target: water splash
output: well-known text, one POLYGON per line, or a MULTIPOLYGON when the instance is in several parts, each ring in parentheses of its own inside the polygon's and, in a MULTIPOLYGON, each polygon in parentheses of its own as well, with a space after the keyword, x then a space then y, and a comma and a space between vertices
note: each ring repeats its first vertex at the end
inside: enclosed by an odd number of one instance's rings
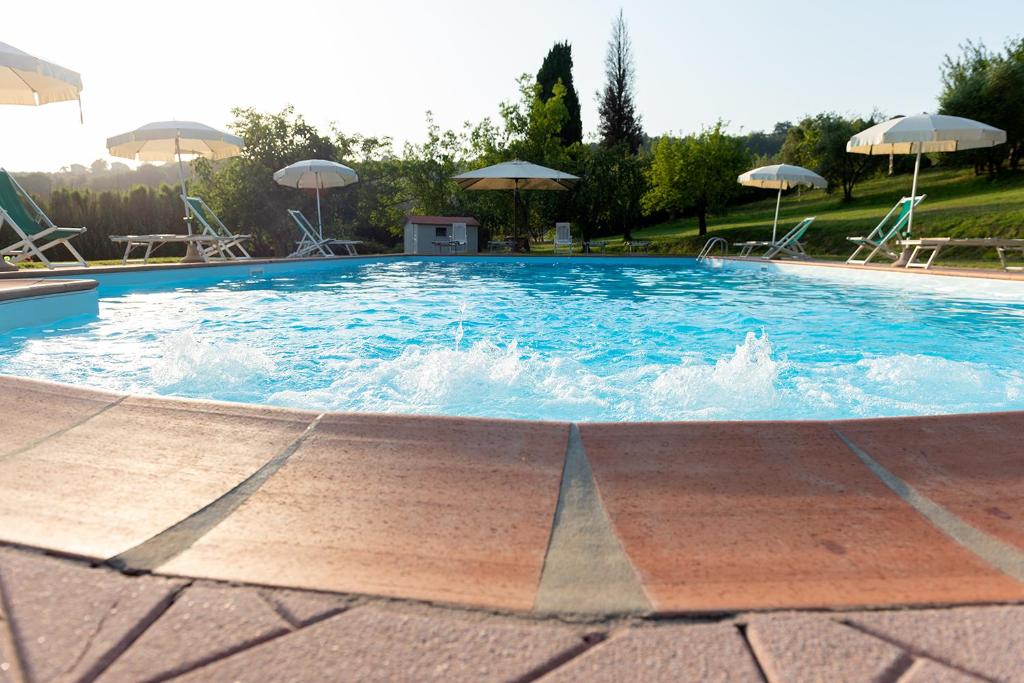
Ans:
POLYGON ((464 337, 464 329, 463 325, 468 303, 464 301, 459 304, 459 312, 458 325, 455 334, 455 350, 457 353, 460 349, 461 343, 464 337))
POLYGON ((207 397, 216 399, 239 400, 240 395, 255 394, 258 386, 275 372, 275 365, 272 359, 260 350, 245 344, 214 340, 198 335, 193 331, 184 331, 163 337, 163 352, 151 368, 150 375, 156 393, 207 397))
POLYGON ((516 341, 503 345, 488 341, 477 342, 463 351, 440 348, 407 347, 398 357, 384 362, 358 359, 339 363, 334 370, 340 378, 328 386, 312 390, 277 392, 270 401, 288 406, 316 406, 329 409, 377 412, 432 413, 463 415, 501 415, 538 419, 594 420, 731 418, 762 415, 778 406, 778 376, 785 363, 774 358, 768 335, 750 333, 734 352, 709 364, 693 356, 685 357, 678 366, 647 365, 614 369, 602 374, 572 358, 547 356, 521 347, 516 341))

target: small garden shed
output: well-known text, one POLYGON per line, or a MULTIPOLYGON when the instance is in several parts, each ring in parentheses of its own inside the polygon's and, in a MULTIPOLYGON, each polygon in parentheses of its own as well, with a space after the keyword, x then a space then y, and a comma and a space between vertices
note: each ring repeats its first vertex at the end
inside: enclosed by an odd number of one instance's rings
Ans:
POLYGON ((474 217, 409 215, 404 226, 404 253, 426 255, 434 254, 467 253, 477 253, 479 249, 478 233, 480 224, 474 217), (466 244, 453 247, 451 243, 456 239, 456 232, 454 228, 455 224, 464 224, 466 228, 466 244))

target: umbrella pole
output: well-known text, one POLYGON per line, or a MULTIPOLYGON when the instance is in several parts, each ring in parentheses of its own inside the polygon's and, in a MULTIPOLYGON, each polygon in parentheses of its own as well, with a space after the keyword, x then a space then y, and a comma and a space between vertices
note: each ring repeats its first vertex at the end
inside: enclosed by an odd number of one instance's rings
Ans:
POLYGON ((774 221, 773 226, 772 241, 773 245, 776 241, 777 226, 783 188, 780 186, 778 193, 774 221))
POLYGON ((518 180, 515 179, 513 211, 513 224, 514 238, 518 241, 519 234, 518 219, 518 180))
POLYGON ((908 219, 907 233, 911 235, 913 223, 915 199, 917 195, 917 185, 922 153, 919 146, 915 161, 914 174, 912 183, 911 202, 908 219))
MULTIPOLYGON (((177 158, 179 179, 181 187, 182 199, 186 202, 187 193, 184 172, 180 149, 180 140, 179 135, 176 134, 175 139, 175 153, 177 158)), ((189 235, 192 235, 191 224, 188 214, 186 216, 186 220, 189 235)))
MULTIPOLYGON (((177 157, 179 177, 182 194, 182 199, 186 204, 186 214, 185 218, 188 234, 192 236, 192 218, 187 205, 187 191, 182 159, 180 149, 180 136, 176 132, 175 139, 175 152, 177 157)), ((205 257, 198 252, 195 242, 189 241, 186 248, 186 253, 183 257, 180 262, 185 263, 205 262, 205 257)))
POLYGON ((322 222, 320 196, 319 178, 317 178, 318 181, 316 189, 317 209, 318 222, 319 230, 319 236, 321 240, 323 239, 322 222))

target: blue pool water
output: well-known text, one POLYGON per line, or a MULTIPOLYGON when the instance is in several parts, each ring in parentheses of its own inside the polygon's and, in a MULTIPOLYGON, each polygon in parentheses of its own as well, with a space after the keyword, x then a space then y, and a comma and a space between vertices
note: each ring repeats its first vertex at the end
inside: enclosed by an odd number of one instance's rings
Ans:
POLYGON ((985 287, 960 279, 913 276, 833 275, 826 269, 709 268, 688 260, 504 259, 382 259, 328 264, 242 277, 119 286, 114 278, 102 283, 99 317, 0 334, 0 372, 125 391, 336 410, 584 420, 809 419, 1024 409, 1024 288, 967 296, 985 287))

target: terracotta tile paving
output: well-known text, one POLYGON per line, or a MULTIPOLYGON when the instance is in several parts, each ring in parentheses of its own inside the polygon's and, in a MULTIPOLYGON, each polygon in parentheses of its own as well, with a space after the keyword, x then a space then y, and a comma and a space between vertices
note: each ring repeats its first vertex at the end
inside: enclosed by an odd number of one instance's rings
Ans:
POLYGON ((731 683, 758 683, 763 679, 748 647, 735 624, 694 624, 639 628, 631 628, 619 633, 612 633, 610 637, 542 678, 543 683, 566 683, 577 681, 617 683, 621 681, 691 681, 731 683))
POLYGON ((0 462, 7 456, 91 417, 121 399, 124 395, 83 389, 63 385, 4 376, 0 376, 0 412, 4 424, 17 427, 5 429, 3 438, 0 442, 0 462))
POLYGON ((983 607, 965 607, 952 610, 894 611, 856 613, 843 616, 843 621, 853 627, 897 645, 912 653, 939 661, 965 672, 993 680, 1024 681, 1024 606, 987 606, 983 607))
POLYGON ((160 572, 301 588, 365 593, 529 610, 533 604, 550 535, 568 436, 568 424, 396 416, 328 415, 275 476, 222 523, 182 554, 161 567, 160 572))
POLYGON ((36 553, 0 547, 0 592, 25 675, 32 681, 87 680, 103 669, 163 611, 183 585, 182 581, 153 577, 130 578, 111 570, 91 568, 87 565, 43 556, 36 553))
POLYGON ((108 558, 143 542, 226 493, 286 447, 304 431, 313 417, 309 414, 235 405, 130 397, 90 419, 27 450, 0 458, 0 539, 95 558, 108 558))
POLYGON ((575 623, 351 596, 292 591, 278 597, 309 607, 336 602, 344 611, 293 623, 264 599, 275 590, 212 582, 186 583, 147 576, 129 577, 79 561, 49 558, 37 552, 0 546, 0 604, 5 612, 0 627, 12 633, 26 675, 0 667, 0 681, 156 681, 180 673, 174 680, 205 681, 443 680, 448 681, 716 681, 794 681, 1024 681, 1023 606, 857 612, 739 614, 714 624, 640 619, 575 623))
POLYGON ((220 586, 194 585, 184 590, 170 607, 133 643, 131 648, 119 658, 99 677, 98 681, 138 681, 153 677, 163 678, 182 673, 289 632, 292 627, 253 588, 238 588, 227 590, 220 586))
POLYGON ((1024 550, 1024 442, 1024 412, 979 416, 974 415, 909 418, 897 421, 871 420, 837 423, 837 428, 881 465, 911 486, 974 526, 1024 550))
POLYGON ((815 615, 790 614, 786 615, 758 615, 751 618, 747 626, 747 634, 754 653, 760 662, 769 682, 806 683, 850 681, 896 681, 913 665, 914 659, 902 649, 831 620, 815 615))
POLYGON ((280 679, 299 681, 350 680, 369 681, 505 681, 529 679, 531 673, 558 664, 586 647, 581 628, 558 624, 538 624, 503 618, 477 619, 366 605, 335 616, 295 633, 269 642, 195 671, 181 678, 182 682, 215 681, 261 681, 280 679))
POLYGON ((604 506, 657 611, 726 610, 799 607, 920 604, 1024 599, 1024 585, 994 570, 940 532, 878 480, 826 425, 818 423, 581 424, 583 442, 604 506))

